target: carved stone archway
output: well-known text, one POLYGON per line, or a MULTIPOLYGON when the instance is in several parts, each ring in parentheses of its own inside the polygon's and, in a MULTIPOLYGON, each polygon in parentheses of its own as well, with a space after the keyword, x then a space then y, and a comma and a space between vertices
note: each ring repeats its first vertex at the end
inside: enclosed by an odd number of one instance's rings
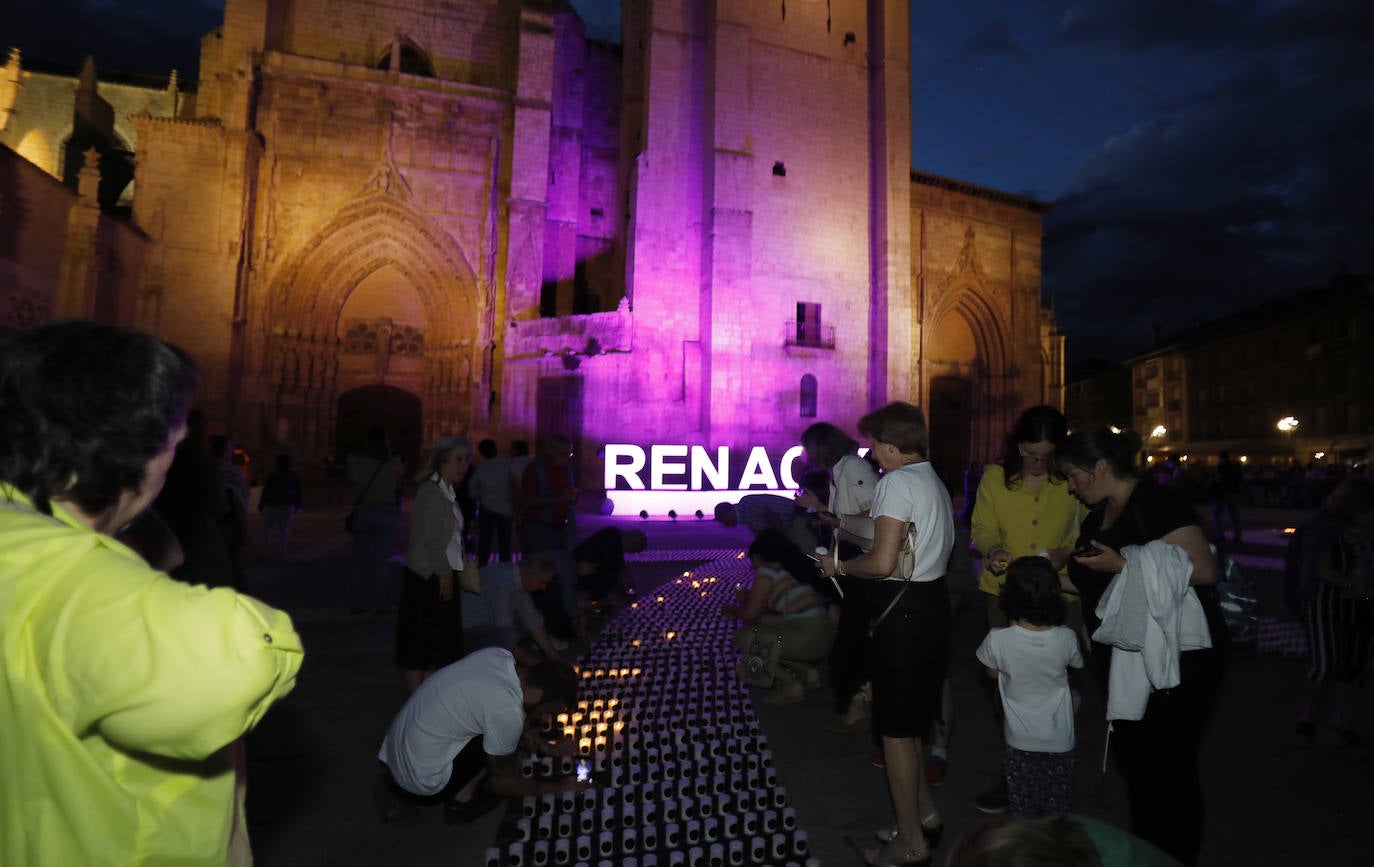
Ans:
MULTIPOLYGON (((338 393, 367 383, 339 378, 341 312, 353 289, 382 268, 397 272, 418 297, 425 316, 421 373, 416 382, 423 408, 425 440, 432 440, 437 432, 468 428, 476 408, 484 408, 487 402, 473 400, 474 389, 485 394, 491 383, 473 381, 484 375, 479 348, 489 342, 493 327, 491 305, 459 247, 442 228, 412 205, 405 182, 390 165, 382 167, 359 195, 331 215, 289 258, 270 285, 260 361, 266 408, 273 415, 275 439, 291 438, 308 457, 326 453, 334 441, 338 393)), ((385 363, 374 383, 385 383, 385 363)))

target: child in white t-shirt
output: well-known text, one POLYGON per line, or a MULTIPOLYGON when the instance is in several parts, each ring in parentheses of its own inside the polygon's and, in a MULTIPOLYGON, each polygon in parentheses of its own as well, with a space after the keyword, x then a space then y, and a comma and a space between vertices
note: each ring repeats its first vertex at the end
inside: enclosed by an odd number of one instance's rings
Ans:
POLYGON ((1031 819, 1072 809, 1075 735, 1073 717, 1074 705, 1068 680, 1068 667, 1082 668, 1083 661, 1074 632, 1062 625, 1065 614, 1058 573, 1047 559, 1040 557, 1022 557, 1009 564, 999 603, 1012 625, 991 630, 976 652, 977 657, 988 669, 989 676, 997 678, 1004 711, 1005 761, 1010 813, 1031 819))

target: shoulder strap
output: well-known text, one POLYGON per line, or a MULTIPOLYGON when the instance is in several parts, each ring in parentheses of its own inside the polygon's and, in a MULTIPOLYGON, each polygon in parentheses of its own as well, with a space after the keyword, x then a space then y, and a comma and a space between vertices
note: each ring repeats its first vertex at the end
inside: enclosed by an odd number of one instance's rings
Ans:
POLYGON ((379 459, 378 465, 369 479, 367 483, 356 499, 353 509, 355 511, 360 506, 363 499, 383 466, 390 461, 390 457, 384 460, 379 459))

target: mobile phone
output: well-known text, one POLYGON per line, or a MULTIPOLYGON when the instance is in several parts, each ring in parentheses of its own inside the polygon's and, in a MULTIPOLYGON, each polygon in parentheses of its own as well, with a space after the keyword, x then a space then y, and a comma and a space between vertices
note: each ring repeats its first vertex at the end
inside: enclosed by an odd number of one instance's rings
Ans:
POLYGON ((1077 557, 1093 556, 1099 553, 1097 547, 1096 549, 1090 541, 1076 548, 1072 552, 1072 556, 1077 557))
POLYGON ((577 762, 576 771, 576 782, 588 782, 591 778, 591 767, 588 759, 581 759, 577 762))

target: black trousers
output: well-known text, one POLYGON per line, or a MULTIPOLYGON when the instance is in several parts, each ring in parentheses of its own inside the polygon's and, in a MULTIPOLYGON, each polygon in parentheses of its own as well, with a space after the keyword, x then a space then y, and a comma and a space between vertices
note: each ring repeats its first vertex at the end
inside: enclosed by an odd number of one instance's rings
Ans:
POLYGON ((479 509, 477 516, 478 534, 477 556, 479 565, 486 565, 490 560, 494 536, 500 562, 512 562, 512 531, 515 517, 500 514, 486 509, 479 509))
POLYGON ((868 628, 869 617, 867 597, 875 582, 865 579, 841 577, 840 581, 845 595, 840 605, 840 614, 829 660, 830 664, 834 711, 838 715, 844 714, 853 698, 863 684, 870 680, 870 660, 868 628))
POLYGON ((1183 652, 1180 662, 1180 686, 1167 690, 1157 690, 1150 696, 1144 717, 1138 721, 1114 721, 1111 736, 1111 750, 1127 785, 1132 833, 1155 845, 1189 867, 1198 863, 1206 808, 1198 768, 1200 746, 1220 678, 1222 657, 1216 648, 1183 652))

